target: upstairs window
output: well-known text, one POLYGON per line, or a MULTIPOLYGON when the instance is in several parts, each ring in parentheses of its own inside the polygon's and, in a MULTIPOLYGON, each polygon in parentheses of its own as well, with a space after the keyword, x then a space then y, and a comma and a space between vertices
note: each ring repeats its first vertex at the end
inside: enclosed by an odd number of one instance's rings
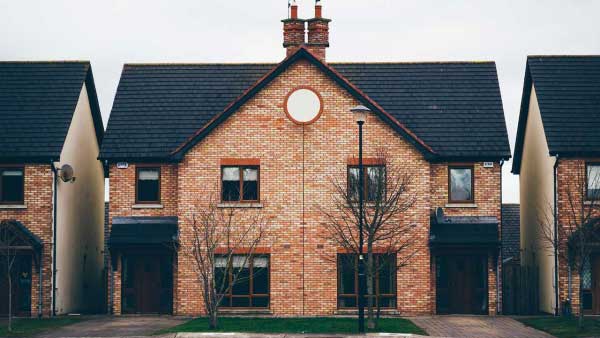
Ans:
POLYGON ((474 202, 474 183, 473 166, 449 166, 449 202, 464 203, 474 202))
POLYGON ((23 168, 12 168, 0 168, 0 204, 7 204, 24 203, 24 172, 23 168))
POLYGON ((586 175, 587 179, 587 185, 586 194, 588 200, 600 200, 600 163, 593 163, 595 164, 587 163, 587 171, 586 175))
POLYGON ((160 203, 160 168, 152 167, 138 167, 136 170, 137 181, 136 186, 136 203, 160 203))
POLYGON ((227 202, 255 202, 259 201, 259 166, 222 166, 222 201, 227 202))
MULTIPOLYGON (((368 166, 363 166, 364 174, 363 197, 365 202, 375 202, 383 196, 385 195, 386 175, 386 170, 384 165, 370 165, 368 166)), ((351 201, 358 201, 359 191, 359 175, 360 171, 358 166, 349 166, 348 169, 348 180, 347 178, 349 195, 351 201)))

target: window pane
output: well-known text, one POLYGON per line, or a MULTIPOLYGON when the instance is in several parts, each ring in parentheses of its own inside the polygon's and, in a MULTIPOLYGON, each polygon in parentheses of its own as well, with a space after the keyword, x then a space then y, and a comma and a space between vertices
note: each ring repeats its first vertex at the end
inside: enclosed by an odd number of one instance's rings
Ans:
POLYGON ((585 289, 591 289, 592 285, 592 271, 590 261, 590 257, 586 256, 584 260, 582 278, 582 288, 585 289))
POLYGON ((23 183, 23 170, 19 169, 9 170, 1 171, 2 175, 1 180, 2 180, 1 185, 2 191, 0 191, 0 200, 4 202, 21 202, 24 200, 23 183))
POLYGON ((368 167, 366 173, 367 171, 367 201, 375 201, 381 198, 380 196, 383 196, 385 187, 385 167, 381 166, 374 167, 368 167))
POLYGON ((240 201, 240 196, 239 167, 224 167, 222 170, 222 175, 223 179, 222 184, 222 201, 240 201))
POLYGON ((252 307, 254 307, 265 308, 269 306, 269 297, 253 297, 252 302, 252 307))
POLYGON ((359 180, 359 169, 355 167, 351 167, 349 168, 348 169, 348 188, 349 190, 348 195, 351 200, 354 201, 358 200, 359 184, 358 186, 359 180))
POLYGON ((468 201, 472 200, 472 169, 468 168, 454 168, 450 170, 450 201, 468 201))
POLYGON ((232 297, 232 307, 249 307, 250 305, 250 299, 247 297, 232 297))
POLYGON ((138 174, 138 192, 137 201, 160 201, 159 192, 159 169, 139 169, 138 174))
POLYGON ((339 276, 338 281, 339 285, 338 289, 340 294, 355 294, 355 260, 353 255, 338 255, 338 262, 339 276))
POLYGON ((394 293, 395 287, 395 260, 391 257, 385 257, 381 256, 379 260, 379 294, 390 294, 394 293))
POLYGON ((340 297, 339 300, 338 306, 341 308, 352 308, 357 307, 357 301, 356 297, 352 296, 354 297, 340 297))
POLYGON ((238 277, 232 287, 232 294, 237 295, 250 295, 250 273, 249 268, 245 267, 246 268, 234 268, 232 269, 233 277, 234 278, 238 277))
POLYGON ((587 195, 588 199, 600 199, 600 165, 587 165, 587 195))
POLYGON ((254 267, 253 273, 253 294, 269 294, 269 272, 268 268, 254 267))
POLYGON ((245 168, 243 171, 243 200, 258 200, 258 169, 254 168, 245 168))
POLYGON ((227 270, 226 268, 215 268, 215 288, 218 294, 229 293, 228 286, 229 288, 229 279, 227 273, 226 274, 227 270))

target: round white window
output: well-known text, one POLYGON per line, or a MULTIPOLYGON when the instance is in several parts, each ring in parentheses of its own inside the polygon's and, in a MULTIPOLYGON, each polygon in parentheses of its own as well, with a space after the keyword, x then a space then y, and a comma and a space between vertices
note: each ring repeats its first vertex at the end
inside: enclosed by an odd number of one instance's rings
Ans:
POLYGON ((287 97, 284 104, 285 111, 289 118, 294 122, 298 124, 309 124, 315 122, 319 117, 322 111, 322 101, 319 95, 311 89, 305 88, 298 88, 300 89, 293 90, 287 97))

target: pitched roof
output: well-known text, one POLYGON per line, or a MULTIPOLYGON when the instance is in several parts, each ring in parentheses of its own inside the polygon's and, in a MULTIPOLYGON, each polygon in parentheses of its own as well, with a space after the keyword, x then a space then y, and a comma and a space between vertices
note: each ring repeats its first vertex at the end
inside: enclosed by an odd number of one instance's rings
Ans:
POLYGON ((100 145, 104 131, 90 63, 86 61, 60 62, 14 62, 9 61, 0 63, 0 159, 4 161, 13 161, 33 162, 59 159, 62 149, 83 84, 86 84, 98 141, 100 145))
POLYGON ((221 122, 234 112, 246 101, 299 58, 308 59, 378 115, 421 151, 429 156, 462 157, 508 158, 510 154, 497 77, 494 63, 360 63, 323 63, 302 47, 294 54, 279 64, 198 64, 126 65, 123 70, 100 157, 112 160, 177 159, 221 122))
POLYGON ((518 260, 520 257, 520 204, 502 204, 502 228, 501 232, 502 236, 502 255, 504 259, 512 257, 518 260))
POLYGON ((575 156, 596 156, 600 155, 600 97, 600 55, 595 56, 528 56, 527 61, 515 151, 512 172, 518 174, 520 170, 520 166, 531 92, 533 85, 536 93, 550 155, 575 156))

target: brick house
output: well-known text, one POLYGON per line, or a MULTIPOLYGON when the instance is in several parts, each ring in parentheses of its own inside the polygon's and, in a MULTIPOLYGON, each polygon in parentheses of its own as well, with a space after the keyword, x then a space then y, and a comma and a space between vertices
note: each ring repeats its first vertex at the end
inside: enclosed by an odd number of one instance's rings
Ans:
POLYGON ((545 244, 543 234, 551 234, 561 245, 566 243, 564 227, 568 227, 573 219, 597 200, 595 194, 598 184, 595 178, 600 171, 600 139, 598 135, 598 119, 600 115, 598 104, 600 97, 600 56, 528 56, 512 172, 519 175, 520 185, 521 264, 539 268, 539 289, 540 311, 559 314, 565 301, 570 300, 573 310, 578 313, 579 302, 583 301, 584 311, 596 314, 600 314, 600 290, 595 289, 600 285, 600 261, 595 253, 588 258, 583 278, 584 298, 579 300, 579 275, 574 271, 570 271, 562 253, 545 244))
POLYGON ((193 316, 204 312, 201 291, 189 258, 179 255, 175 246, 163 244, 175 241, 187 246, 191 238, 190 219, 196 209, 208 206, 209 195, 221 197, 221 208, 234 208, 242 216, 250 208, 258 208, 271 219, 273 233, 262 244, 265 253, 257 263, 267 268, 268 278, 258 278, 228 297, 221 311, 264 313, 280 316, 319 316, 352 313, 356 305, 355 269, 342 274, 335 261, 340 248, 321 240, 323 217, 319 210, 332 205, 333 192, 326 177, 348 178, 357 156, 358 130, 350 109, 360 104, 371 109, 364 127, 365 160, 375 164, 379 148, 390 154, 390 163, 414 174, 415 206, 406 214, 406 221, 416 225, 411 235, 418 252, 407 267, 382 279, 376 295, 388 314, 475 313, 495 314, 499 306, 499 227, 501 216, 501 166, 510 154, 495 64, 491 62, 369 63, 327 63, 326 58, 329 19, 321 18, 322 9, 318 1, 313 19, 299 20, 295 4, 291 8, 291 16, 283 21, 286 58, 278 64, 125 64, 99 157, 108 163, 110 180, 109 243, 112 264, 109 295, 110 310, 115 314, 159 312, 193 316), (309 115, 292 113, 291 97, 302 92, 307 98, 309 115))
MULTIPOLYGON (((103 285, 103 227, 104 169, 97 157, 104 132, 90 62, 62 62, 0 62, 0 188, 0 220, 10 222, 19 239, 18 252, 11 277, 13 281, 13 313, 20 316, 48 316, 54 314, 99 312, 103 307, 103 299, 97 296, 103 285), (73 170, 74 179, 70 179, 63 165, 69 165, 73 170)), ((8 281, 6 277, 6 266, 2 259, 0 277, 0 316, 8 313, 8 281)))

